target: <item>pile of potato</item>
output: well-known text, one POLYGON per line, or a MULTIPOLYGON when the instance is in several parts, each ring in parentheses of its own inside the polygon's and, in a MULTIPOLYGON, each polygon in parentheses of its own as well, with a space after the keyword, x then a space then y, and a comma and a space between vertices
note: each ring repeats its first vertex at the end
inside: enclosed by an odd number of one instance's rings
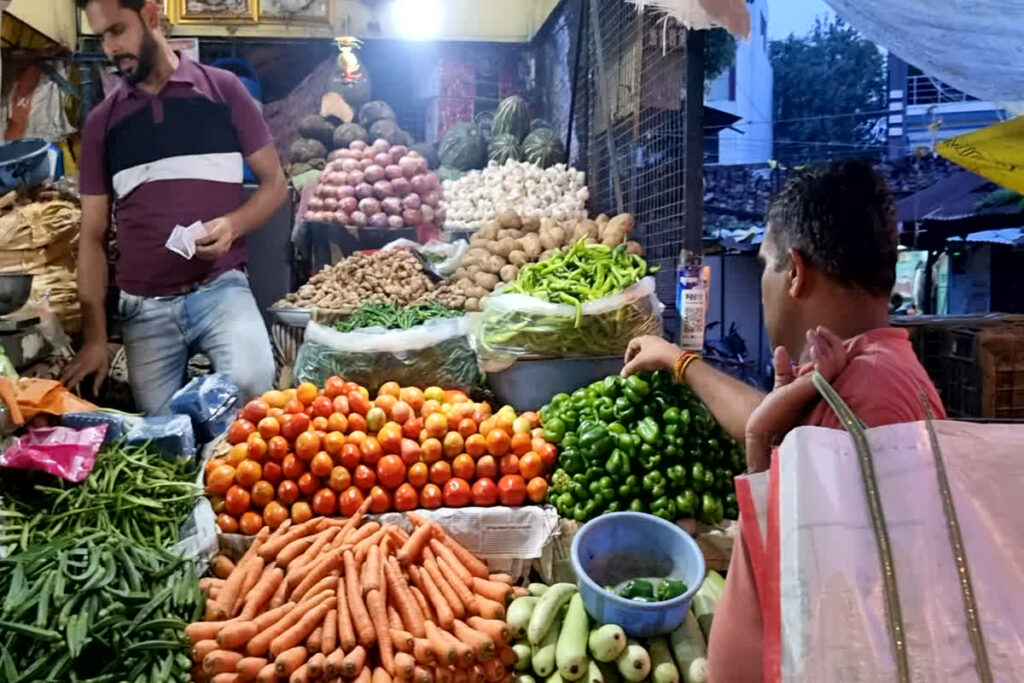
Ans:
MULTIPOLYGON (((466 311, 479 311, 483 309, 484 299, 502 283, 513 281, 523 265, 544 259, 556 250, 569 246, 582 238, 614 247, 627 242, 634 227, 634 218, 628 213, 611 218, 603 214, 594 219, 556 221, 551 218, 522 217, 515 211, 507 210, 498 214, 495 219, 484 224, 470 239, 470 247, 451 279, 453 291, 465 297, 464 306, 466 311)), ((642 251, 638 242, 629 242, 629 250, 639 255, 642 251)))

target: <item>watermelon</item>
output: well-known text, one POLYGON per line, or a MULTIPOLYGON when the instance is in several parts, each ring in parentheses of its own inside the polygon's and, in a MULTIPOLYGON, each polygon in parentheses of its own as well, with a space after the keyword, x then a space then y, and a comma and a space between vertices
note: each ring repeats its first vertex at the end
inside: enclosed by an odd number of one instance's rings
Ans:
POLYGON ((487 146, 480 128, 476 123, 460 123, 453 126, 447 133, 441 143, 439 150, 439 158, 442 165, 452 167, 462 171, 484 168, 487 158, 487 146))
POLYGON ((504 133, 492 136, 488 150, 488 160, 503 164, 509 159, 519 161, 522 157, 522 152, 520 148, 519 143, 515 135, 508 133, 504 133))
POLYGON ((530 130, 531 132, 540 128, 545 128, 550 129, 551 125, 547 121, 543 119, 538 118, 534 119, 530 123, 530 130))
POLYGON ((561 139, 549 128, 538 128, 529 134, 525 139, 522 147, 525 160, 545 168, 564 161, 565 151, 561 139))
POLYGON ((355 123, 344 123, 334 130, 333 137, 333 145, 334 149, 348 149, 350 144, 355 140, 367 141, 368 134, 365 128, 355 123))
POLYGON ((386 102, 379 100, 376 100, 365 103, 360 109, 358 115, 358 123, 367 129, 374 123, 380 120, 396 120, 396 116, 392 108, 386 102))
POLYGON ((491 131, 492 138, 506 134, 514 135, 517 144, 530 132, 530 121, 527 102, 516 94, 504 99, 499 105, 494 115, 491 131))

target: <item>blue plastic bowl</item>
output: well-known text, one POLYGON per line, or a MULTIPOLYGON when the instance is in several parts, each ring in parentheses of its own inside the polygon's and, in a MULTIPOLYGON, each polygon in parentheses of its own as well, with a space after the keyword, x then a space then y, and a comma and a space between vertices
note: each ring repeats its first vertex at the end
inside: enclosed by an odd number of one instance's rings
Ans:
POLYGON ((631 512, 618 512, 601 516, 585 524, 576 534, 571 547, 571 562, 577 578, 578 588, 588 612, 597 622, 618 624, 632 637, 642 638, 668 633, 681 624, 691 603, 705 576, 704 558, 697 543, 684 531, 675 525, 653 515, 631 512), (668 601, 647 603, 626 599, 603 589, 604 585, 616 585, 631 578, 669 577, 681 579, 688 587, 687 592, 668 601))

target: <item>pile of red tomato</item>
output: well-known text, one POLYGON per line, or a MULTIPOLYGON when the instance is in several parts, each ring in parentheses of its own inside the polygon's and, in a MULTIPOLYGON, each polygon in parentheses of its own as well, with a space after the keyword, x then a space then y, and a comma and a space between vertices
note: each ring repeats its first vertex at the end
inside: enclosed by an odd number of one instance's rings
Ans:
POLYGON ((372 512, 401 511, 424 508, 507 505, 544 502, 548 486, 546 475, 554 468, 558 449, 542 438, 537 413, 518 414, 508 405, 493 413, 489 404, 472 402, 464 393, 432 387, 423 390, 386 382, 373 400, 365 387, 331 376, 322 389, 309 382, 285 391, 269 391, 245 405, 227 434, 230 449, 225 455, 211 459, 205 467, 205 489, 218 515, 217 522, 222 532, 254 534, 265 525, 275 528, 289 518, 298 523, 314 516, 350 516, 370 497, 372 512))

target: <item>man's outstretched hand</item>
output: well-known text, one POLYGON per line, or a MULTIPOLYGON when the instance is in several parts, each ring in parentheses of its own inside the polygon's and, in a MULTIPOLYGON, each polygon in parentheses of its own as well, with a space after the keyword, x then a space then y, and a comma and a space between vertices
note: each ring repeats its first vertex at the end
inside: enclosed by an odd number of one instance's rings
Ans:
POLYGON ((87 342, 78 353, 62 374, 61 382, 70 389, 74 388, 90 375, 94 375, 93 386, 94 395, 99 393, 100 388, 107 376, 109 365, 108 352, 106 342, 87 342))
POLYGON ((676 361, 683 352, 679 347, 657 336, 642 336, 631 340, 625 354, 625 362, 621 375, 626 377, 641 371, 673 370, 676 361))

